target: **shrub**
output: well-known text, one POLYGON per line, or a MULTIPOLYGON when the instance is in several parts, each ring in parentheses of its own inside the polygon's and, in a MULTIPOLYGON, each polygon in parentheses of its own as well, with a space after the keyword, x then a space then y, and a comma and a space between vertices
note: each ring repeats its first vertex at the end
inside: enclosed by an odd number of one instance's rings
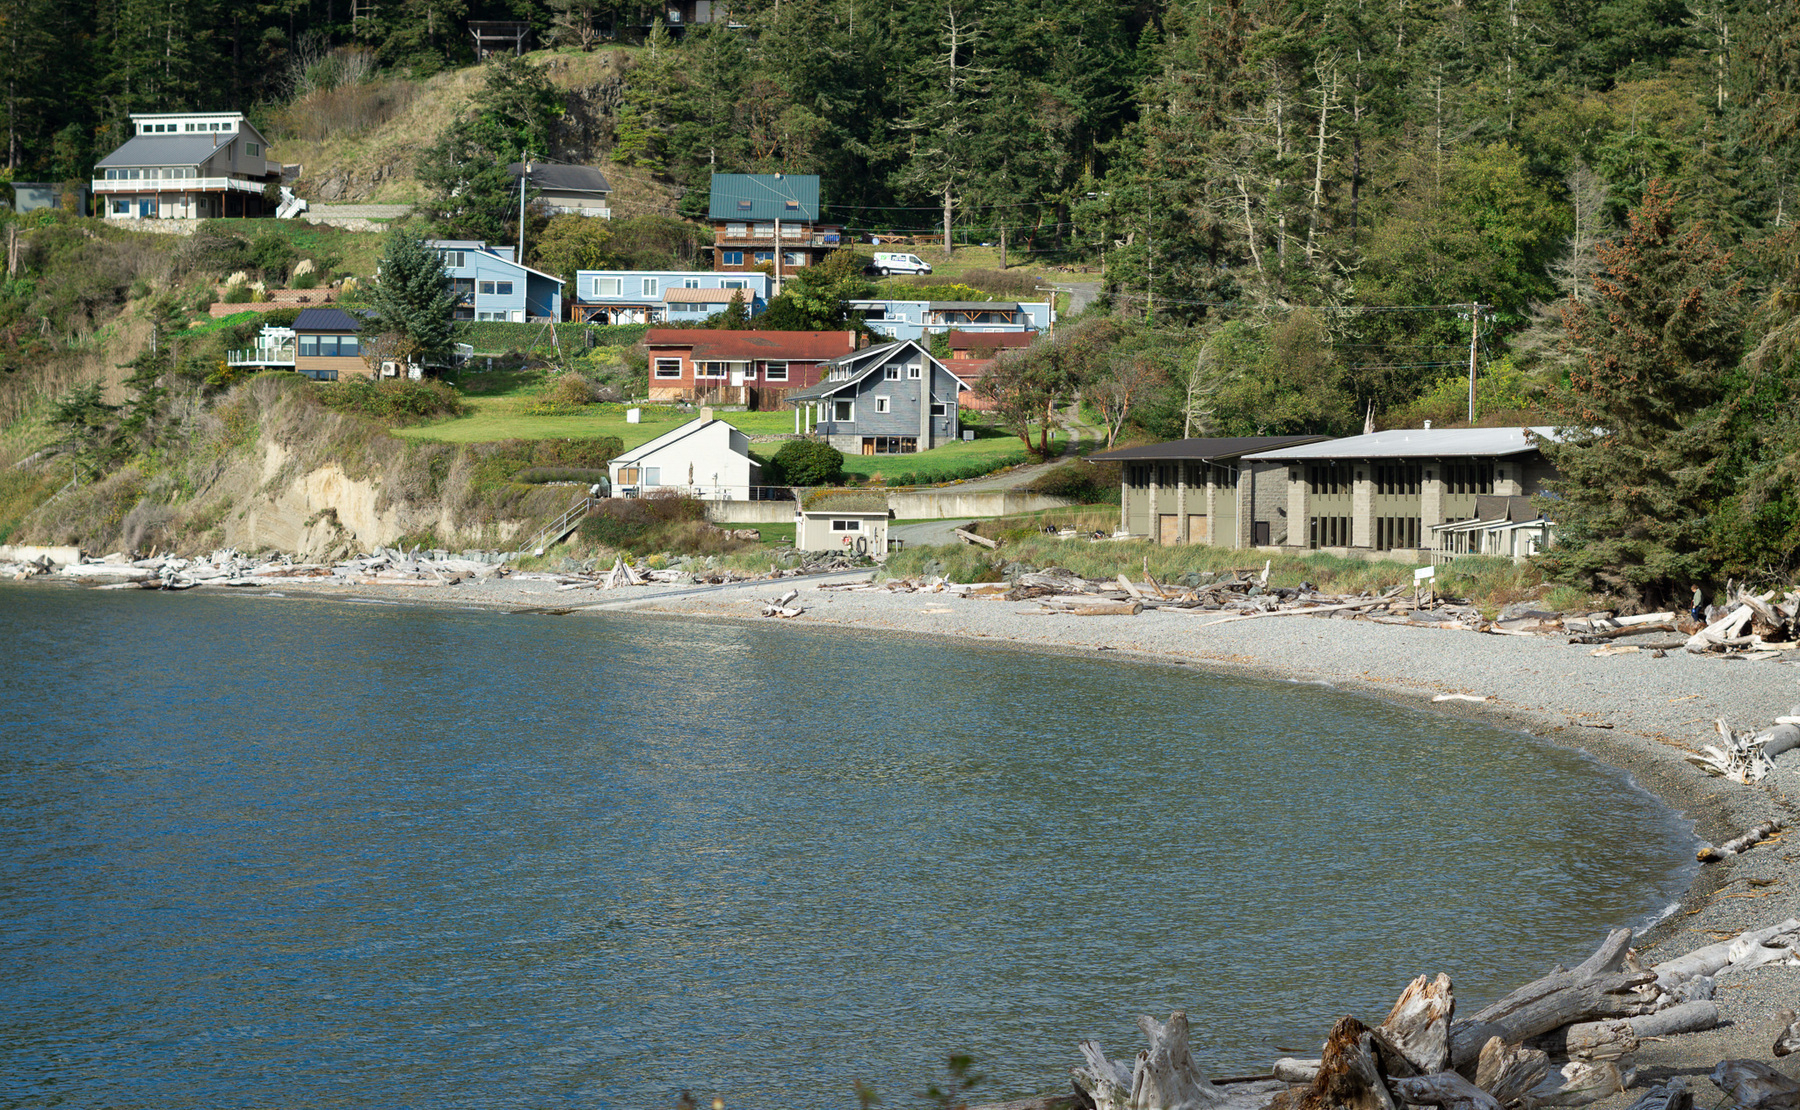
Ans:
POLYGON ((780 481, 771 483, 801 486, 827 486, 841 483, 844 478, 844 455, 824 442, 795 439, 784 444, 771 460, 780 481))
POLYGON ((643 498, 604 500, 582 525, 578 532, 584 540, 604 545, 630 555, 642 555, 665 550, 697 554, 720 554, 750 546, 750 542, 733 540, 728 531, 713 526, 704 520, 704 505, 696 499, 670 494, 653 494, 643 498))
POLYGON ((559 482, 576 482, 589 485, 609 482, 609 475, 606 469, 575 468, 569 467, 529 467, 513 475, 513 481, 526 484, 545 484, 559 482))
POLYGON ((320 385, 317 397, 327 406, 342 411, 358 413, 393 423, 402 423, 442 416, 462 414, 466 409, 461 396, 454 388, 443 382, 429 379, 417 381, 401 379, 375 381, 364 377, 320 385))
POLYGON ((1072 461, 1052 468, 1032 481, 1025 488, 1032 492, 1069 499, 1083 504, 1119 502, 1120 490, 1116 474, 1108 474, 1101 468, 1106 465, 1072 461))
POLYGON ((565 373, 556 376, 552 383, 540 396, 538 402, 526 409, 529 415, 571 415, 579 412, 597 399, 594 384, 578 373, 565 373))

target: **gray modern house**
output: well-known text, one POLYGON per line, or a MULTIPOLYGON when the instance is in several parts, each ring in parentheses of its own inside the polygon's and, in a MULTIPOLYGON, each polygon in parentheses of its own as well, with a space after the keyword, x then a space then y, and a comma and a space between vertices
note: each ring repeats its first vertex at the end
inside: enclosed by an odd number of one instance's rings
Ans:
POLYGON ((1122 465, 1120 530, 1164 545, 1203 544, 1231 548, 1277 545, 1288 542, 1288 467, 1279 462, 1246 463, 1247 454, 1316 443, 1329 437, 1314 435, 1259 437, 1195 438, 1116 450, 1090 456, 1088 462, 1114 462, 1122 465))
POLYGON ((848 454, 878 455, 922 452, 959 438, 958 395, 970 388, 913 339, 872 346, 835 358, 823 365, 824 377, 817 385, 788 393, 784 401, 796 407, 796 431, 814 431, 833 447, 848 454))

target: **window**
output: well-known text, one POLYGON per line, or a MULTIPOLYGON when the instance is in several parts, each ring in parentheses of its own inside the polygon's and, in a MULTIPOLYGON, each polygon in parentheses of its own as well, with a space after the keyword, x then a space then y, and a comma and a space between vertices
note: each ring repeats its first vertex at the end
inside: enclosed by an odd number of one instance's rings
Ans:
POLYGON ((506 296, 512 295, 514 290, 514 283, 510 281, 496 281, 494 284, 494 291, 497 295, 506 296))
POLYGON ((743 222, 728 222, 726 226, 726 238, 746 238, 748 234, 748 225, 743 222))
POLYGON ((854 421, 854 404, 852 400, 837 399, 832 402, 832 420, 837 421, 850 422, 854 421))
POLYGON ((911 380, 917 380, 921 379, 921 366, 913 365, 907 368, 907 377, 911 380))
POLYGON ((448 250, 439 252, 446 268, 462 268, 465 264, 465 252, 460 250, 448 250))
POLYGON ((930 414, 935 417, 947 415, 947 410, 946 403, 942 402, 933 402, 930 406, 930 414))
POLYGON ((787 251, 783 252, 784 265, 795 267, 803 267, 807 265, 807 257, 804 252, 794 251, 787 251))
POLYGON ((887 366, 884 371, 884 379, 890 381, 898 381, 901 377, 901 368, 897 366, 887 366))
POLYGON ((246 156, 251 157, 258 157, 261 153, 261 148, 258 143, 246 142, 244 148, 246 156))
POLYGON ((593 279, 592 292, 593 297, 617 297, 622 295, 622 279, 615 277, 597 277, 593 279))
POLYGON ((767 382, 784 382, 788 380, 788 364, 784 362, 765 362, 764 367, 764 377, 767 382))
POLYGON ((475 289, 474 279, 464 278, 452 278, 453 292, 463 297, 473 296, 475 289))
POLYGON ((658 295, 659 289, 658 279, 646 277, 641 280, 641 295, 647 297, 654 297, 658 295))
POLYGON ((747 199, 741 199, 736 202, 737 211, 746 212, 752 210, 752 202, 747 199))
POLYGON ((620 467, 618 474, 618 482, 622 485, 636 485, 639 480, 639 468, 635 466, 620 467))
POLYGON ((661 379, 680 378, 682 374, 681 360, 677 358, 657 358, 655 362, 655 377, 661 379))
POLYGON ((115 199, 113 203, 112 213, 119 215, 130 215, 130 201, 126 199, 115 199))
POLYGON ((890 398, 883 396, 874 397, 875 411, 878 414, 885 414, 890 412, 890 398))
POLYGON ((298 341, 298 352, 300 357, 316 357, 319 353, 319 344, 317 336, 307 335, 300 335, 298 341))
POLYGON ((797 200, 785 200, 784 207, 785 211, 798 212, 799 206, 797 200))
POLYGON ((886 305, 876 305, 860 310, 865 321, 878 321, 886 319, 886 305))
POLYGON ((753 230, 754 237, 759 238, 767 238, 772 239, 774 236, 774 226, 772 222, 759 222, 754 225, 753 230))
POLYGON ((696 289, 700 288, 700 283, 698 278, 688 278, 683 280, 683 288, 690 289, 696 289))
MULTIPOLYGON (((720 281, 720 289, 737 290, 746 289, 746 282, 741 279, 729 279, 720 281)), ((739 256, 741 261, 742 252, 736 252, 739 256)))
POLYGON ((861 521, 853 519, 847 520, 835 519, 831 522, 832 532, 861 532, 861 521))
POLYGON ((660 485, 660 467, 642 467, 642 485, 654 487, 660 485))
POLYGON ((359 338, 355 336, 344 336, 339 338, 338 357, 357 357, 361 355, 359 338))
POLYGON ((722 252, 721 261, 721 265, 732 266, 742 266, 744 263, 744 252, 740 250, 722 252))
POLYGON ((317 347, 317 352, 320 357, 336 357, 338 353, 338 337, 334 335, 323 335, 316 337, 317 347))
POLYGON ((479 284, 479 293, 483 295, 493 295, 496 291, 494 281, 481 281, 479 284))
POLYGON ((756 264, 765 264, 772 263, 774 259, 774 251, 758 251, 754 253, 753 257, 756 264))
POLYGON ((696 378, 725 378, 727 363, 720 361, 696 362, 696 378))

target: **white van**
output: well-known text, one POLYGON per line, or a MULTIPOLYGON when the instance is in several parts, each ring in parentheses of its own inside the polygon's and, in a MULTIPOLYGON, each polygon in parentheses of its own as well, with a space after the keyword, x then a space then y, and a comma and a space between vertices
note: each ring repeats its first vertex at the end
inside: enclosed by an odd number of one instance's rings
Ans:
POLYGON ((893 274, 929 274, 933 271, 930 265, 912 254, 889 253, 876 253, 870 269, 882 276, 893 274))

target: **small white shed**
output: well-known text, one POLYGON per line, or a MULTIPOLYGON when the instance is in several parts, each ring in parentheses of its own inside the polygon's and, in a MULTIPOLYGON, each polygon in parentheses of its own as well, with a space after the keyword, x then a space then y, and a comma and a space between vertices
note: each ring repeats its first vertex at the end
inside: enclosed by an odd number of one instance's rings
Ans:
POLYGON ((871 491, 826 489, 797 493, 796 516, 796 547, 802 551, 833 551, 884 558, 888 551, 888 526, 891 514, 885 493, 871 491))
POLYGON ((749 456, 749 436, 727 422, 712 418, 711 410, 703 409, 701 416, 613 459, 608 467, 614 497, 640 497, 661 489, 709 500, 751 500, 754 488, 761 484, 760 465, 749 456))

